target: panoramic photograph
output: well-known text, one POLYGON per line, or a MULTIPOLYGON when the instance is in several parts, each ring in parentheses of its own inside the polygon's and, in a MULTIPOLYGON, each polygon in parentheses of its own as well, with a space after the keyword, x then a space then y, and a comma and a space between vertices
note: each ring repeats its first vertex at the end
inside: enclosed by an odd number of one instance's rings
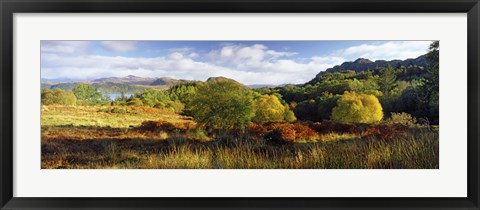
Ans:
POLYGON ((439 169, 439 41, 359 41, 346 40, 312 41, 235 41, 155 41, 135 40, 123 41, 101 40, 45 40, 40 42, 41 52, 41 169, 439 169))

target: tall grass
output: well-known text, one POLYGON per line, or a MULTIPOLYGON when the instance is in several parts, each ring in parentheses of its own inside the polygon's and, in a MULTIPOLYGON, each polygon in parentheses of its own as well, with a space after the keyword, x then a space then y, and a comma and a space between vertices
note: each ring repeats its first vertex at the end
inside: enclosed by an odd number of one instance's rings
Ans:
POLYGON ((435 169, 439 167, 438 156, 438 132, 421 129, 413 129, 406 135, 388 139, 381 139, 374 137, 353 139, 349 140, 311 143, 295 143, 287 145, 270 145, 260 141, 238 141, 234 143, 225 144, 221 142, 198 142, 176 139, 170 139, 166 141, 146 140, 47 140, 42 143, 42 168, 142 168, 159 169, 163 168, 172 169, 214 168, 221 169, 373 169, 435 169))
MULTIPOLYGON (((439 169, 439 154, 438 129, 433 130, 423 127, 395 129, 395 126, 371 126, 367 125, 351 126, 337 124, 330 122, 291 125, 273 124, 268 126, 278 129, 281 134, 294 140, 285 142, 264 141, 262 136, 251 132, 242 137, 211 138, 200 128, 189 128, 194 122, 189 118, 164 110, 146 107, 95 107, 43 106, 42 117, 41 167, 45 169, 61 169, 65 168, 82 169, 208 169, 386 169, 394 168, 417 169, 439 169)), ((251 125, 259 132, 268 133, 265 126, 251 125)))

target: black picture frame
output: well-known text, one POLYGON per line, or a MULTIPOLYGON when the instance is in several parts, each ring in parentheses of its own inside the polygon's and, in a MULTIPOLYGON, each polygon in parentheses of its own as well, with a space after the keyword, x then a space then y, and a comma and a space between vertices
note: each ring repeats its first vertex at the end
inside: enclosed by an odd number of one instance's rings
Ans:
POLYGON ((479 113, 479 62, 480 58, 479 47, 479 21, 480 5, 478 0, 364 0, 237 0, 225 1, 217 0, 73 0, 0 0, 1 14, 1 54, 0 59, 1 67, 0 116, 1 120, 0 133, 0 153, 1 157, 0 174, 0 209, 190 209, 351 209, 479 209, 479 157, 480 150, 478 140, 480 130, 478 125, 479 113), (200 13, 204 12, 223 13, 246 13, 250 12, 281 13, 387 13, 468 13, 468 156, 468 196, 464 198, 311 198, 169 198, 36 198, 13 197, 13 182, 15 178, 13 174, 13 111, 15 107, 13 99, 13 15, 16 13, 131 13, 200 13))

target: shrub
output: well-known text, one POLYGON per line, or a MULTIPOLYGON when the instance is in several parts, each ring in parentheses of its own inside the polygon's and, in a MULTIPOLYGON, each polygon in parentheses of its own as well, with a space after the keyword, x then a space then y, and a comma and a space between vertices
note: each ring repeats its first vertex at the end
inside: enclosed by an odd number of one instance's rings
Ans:
POLYGON ((211 139, 211 138, 207 136, 203 130, 199 128, 196 128, 196 129, 192 131, 188 131, 186 134, 186 136, 188 139, 200 141, 204 142, 205 141, 210 141, 211 139))
POLYGON ((185 106, 181 101, 177 100, 173 101, 168 101, 165 105, 165 107, 171 109, 176 113, 180 113, 184 110, 185 106))
POLYGON ((350 92, 346 91, 340 98, 337 102, 337 106, 333 108, 332 113, 332 119, 339 122, 348 123, 375 123, 381 121, 383 117, 382 107, 377 97, 373 95, 369 95, 360 93, 350 92))
POLYGON ((291 124, 287 123, 275 123, 263 125, 259 124, 251 123, 249 125, 249 132, 254 135, 262 137, 267 140, 274 138, 277 140, 293 142, 301 140, 310 141, 314 141, 318 139, 318 134, 308 126, 298 123, 291 124), (280 134, 275 133, 279 132, 280 134))
POLYGON ((389 124, 399 124, 404 125, 409 127, 413 127, 416 125, 417 121, 417 119, 416 118, 411 116, 410 114, 402 112, 403 113, 391 113, 391 117, 384 123, 389 124))
POLYGON ((143 102, 138 98, 134 98, 130 100, 127 102, 127 105, 132 106, 143 106, 143 102))
POLYGON ((41 101, 42 105, 50 105, 54 104, 63 105, 75 105, 77 101, 77 99, 75 95, 74 95, 72 91, 57 89, 52 90, 48 89, 43 89, 41 92, 41 101))
POLYGON ((267 143, 271 144, 282 145, 287 143, 290 141, 285 140, 283 137, 282 133, 279 129, 275 129, 271 131, 267 133, 266 132, 264 139, 265 139, 267 143))
POLYGON ((333 132, 340 133, 344 133, 359 134, 363 132, 371 126, 367 124, 349 124, 341 123, 333 121, 324 121, 320 123, 318 122, 310 122, 309 121, 308 126, 314 130, 320 133, 329 133, 333 132))
POLYGON ((399 124, 392 124, 388 125, 373 125, 371 126, 365 131, 362 134, 363 137, 367 137, 372 136, 384 139, 391 139, 395 137, 397 137, 402 134, 406 134, 407 129, 409 128, 405 125, 399 124))

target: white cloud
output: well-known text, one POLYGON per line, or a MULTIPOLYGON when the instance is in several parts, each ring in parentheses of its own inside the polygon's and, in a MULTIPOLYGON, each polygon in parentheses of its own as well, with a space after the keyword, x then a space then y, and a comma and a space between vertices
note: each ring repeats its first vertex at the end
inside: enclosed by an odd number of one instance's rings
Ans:
MULTIPOLYGON (((362 57, 370 59, 398 59, 413 58, 425 53, 430 42, 388 42, 381 44, 366 44, 347 48, 333 53, 327 56, 314 56, 310 58, 304 58, 292 57, 298 53, 287 51, 277 51, 270 49, 266 46, 258 44, 247 46, 228 43, 222 45, 217 49, 201 55, 193 51, 193 48, 177 48, 169 49, 170 55, 150 58, 146 57, 101 56, 97 55, 81 54, 82 49, 89 49, 80 45, 75 46, 70 43, 50 43, 51 45, 44 47, 42 42, 42 78, 60 78, 64 77, 76 80, 89 80, 103 77, 135 75, 145 77, 171 77, 179 79, 196 80, 205 81, 208 77, 219 76, 229 77, 245 84, 270 84, 303 83, 310 81, 317 73, 349 60, 345 58, 355 58, 362 57)), ((125 44, 117 44, 117 51, 123 45, 125 50, 125 44)))
POLYGON ((357 46, 350 47, 342 50, 337 51, 336 55, 343 57, 366 58, 372 60, 385 60, 402 59, 415 58, 426 53, 431 41, 391 41, 379 45, 369 44, 364 44, 357 46))
POLYGON ((322 64, 336 65, 340 64, 346 61, 344 58, 335 56, 327 56, 323 57, 319 56, 315 56, 311 58, 312 62, 322 64))
POLYGON ((49 53, 68 54, 73 55, 84 54, 88 53, 90 42, 86 41, 42 41, 41 44, 41 52, 44 53, 49 53))
POLYGON ((206 57, 210 59, 212 62, 219 63, 227 63, 237 67, 241 70, 245 70, 249 71, 253 68, 254 69, 262 69, 266 66, 271 65, 276 62, 279 58, 292 56, 298 54, 294 52, 287 52, 270 50, 264 45, 259 44, 255 44, 250 46, 237 45, 231 44, 226 44, 219 50, 213 50, 206 54, 206 57))
POLYGON ((173 48, 167 49, 171 52, 178 52, 183 54, 186 53, 190 52, 194 50, 194 48, 188 47, 181 47, 179 48, 173 48))
POLYGON ((212 76, 222 76, 234 79, 245 84, 270 84, 301 83, 306 82, 313 78, 318 72, 328 67, 328 65, 313 62, 307 63, 298 63, 292 60, 277 60, 265 62, 260 66, 250 71, 233 67, 225 67, 205 62, 196 61, 189 57, 178 53, 172 53, 169 55, 161 57, 149 58, 115 57, 91 55, 77 56, 70 56, 44 53, 42 56, 42 77, 47 78, 60 78, 64 77, 76 80, 90 80, 102 77, 135 75, 146 77, 171 77, 179 79, 199 80, 203 81, 212 76))
POLYGON ((105 49, 115 52, 126 52, 136 50, 138 42, 136 41, 102 41, 101 44, 105 49))
POLYGON ((194 53, 191 53, 187 56, 191 58, 195 58, 199 57, 199 54, 192 52, 194 53))

